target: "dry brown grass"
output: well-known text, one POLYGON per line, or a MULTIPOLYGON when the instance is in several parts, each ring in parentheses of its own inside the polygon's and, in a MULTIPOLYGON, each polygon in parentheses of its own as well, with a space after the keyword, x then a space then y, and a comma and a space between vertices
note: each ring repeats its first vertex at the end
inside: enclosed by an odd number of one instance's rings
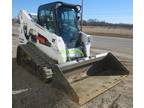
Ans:
POLYGON ((87 33, 88 34, 94 35, 107 36, 119 37, 126 38, 133 38, 133 29, 118 27, 117 28, 111 27, 107 27, 93 26, 83 26, 83 32, 87 33))

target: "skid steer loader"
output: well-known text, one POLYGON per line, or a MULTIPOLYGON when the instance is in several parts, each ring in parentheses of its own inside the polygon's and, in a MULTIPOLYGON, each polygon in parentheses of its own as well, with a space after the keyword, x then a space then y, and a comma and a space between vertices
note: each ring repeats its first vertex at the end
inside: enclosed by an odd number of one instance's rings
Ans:
POLYGON ((80 5, 69 4, 62 2, 54 2, 39 6, 37 15, 35 17, 24 10, 21 10, 19 14, 20 26, 19 45, 17 49, 17 63, 22 66, 26 68, 27 67, 32 70, 31 72, 36 75, 40 77, 43 81, 48 82, 52 81, 54 86, 66 92, 67 95, 71 97, 72 100, 82 105, 119 83, 120 81, 128 75, 128 71, 111 53, 107 53, 99 54, 95 56, 91 56, 90 53, 91 40, 90 36, 82 32, 79 28, 79 22, 80 17, 81 9, 80 5))

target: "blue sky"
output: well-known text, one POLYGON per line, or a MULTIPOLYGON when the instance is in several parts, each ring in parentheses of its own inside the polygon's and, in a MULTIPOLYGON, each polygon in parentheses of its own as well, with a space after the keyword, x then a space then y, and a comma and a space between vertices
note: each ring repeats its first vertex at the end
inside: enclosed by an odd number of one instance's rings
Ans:
MULTIPOLYGON (((115 23, 133 23, 133 1, 131 0, 83 0, 84 2, 84 19, 97 19, 101 21, 105 21, 115 23)), ((55 1, 57 0, 12 0, 13 4, 12 3, 13 7, 12 12, 13 17, 17 16, 19 11, 19 10, 23 9, 27 10, 27 11, 32 13, 36 13, 39 5, 55 1)), ((81 4, 81 0, 60 0, 68 3, 81 4)))

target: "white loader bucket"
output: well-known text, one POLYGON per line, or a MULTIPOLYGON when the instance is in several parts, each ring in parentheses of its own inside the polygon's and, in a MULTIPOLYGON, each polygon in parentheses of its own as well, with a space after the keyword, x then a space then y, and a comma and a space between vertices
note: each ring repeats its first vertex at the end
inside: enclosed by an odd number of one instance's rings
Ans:
POLYGON ((53 67, 54 79, 54 85, 68 94, 72 99, 74 101, 81 105, 85 104, 86 103, 97 96, 116 85, 117 84, 126 77, 129 73, 127 69, 110 53, 105 54, 97 55, 96 58, 87 60, 82 62, 78 62, 74 64, 68 65, 56 65, 53 67))

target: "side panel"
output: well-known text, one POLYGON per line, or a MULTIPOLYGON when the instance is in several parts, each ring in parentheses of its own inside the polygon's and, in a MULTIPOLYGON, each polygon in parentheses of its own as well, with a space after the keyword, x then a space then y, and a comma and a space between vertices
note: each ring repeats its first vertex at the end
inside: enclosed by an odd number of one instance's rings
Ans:
POLYGON ((19 38, 19 44, 27 44, 28 41, 29 43, 29 41, 34 43, 38 48, 50 57, 55 60, 59 62, 57 63, 65 63, 67 59, 65 48, 65 45, 63 39, 55 34, 50 32, 46 29, 35 22, 34 21, 25 10, 21 10, 23 11, 20 11, 19 17, 20 21, 20 30, 21 32, 19 38), (43 40, 38 37, 39 35, 43 36, 46 40, 48 45, 47 45, 44 43, 39 42, 43 40))

